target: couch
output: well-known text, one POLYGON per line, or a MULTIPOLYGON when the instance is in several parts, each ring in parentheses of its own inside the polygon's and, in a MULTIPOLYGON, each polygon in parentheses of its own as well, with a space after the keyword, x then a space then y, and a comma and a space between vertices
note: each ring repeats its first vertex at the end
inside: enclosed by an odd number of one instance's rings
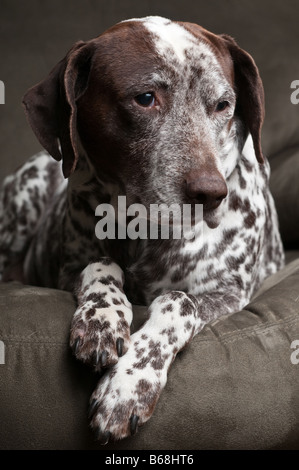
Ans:
MULTIPOLYGON (((296 341, 299 337, 299 106, 291 103, 291 82, 299 78, 298 46, 299 42, 298 16, 299 6, 297 1, 218 0, 202 1, 187 0, 180 2, 151 0, 150 4, 140 1, 83 2, 76 0, 38 2, 22 3, 12 0, 3 3, 0 25, 5 40, 0 43, 5 89, 5 105, 0 106, 1 179, 40 148, 27 124, 20 105, 22 95, 27 88, 43 78, 75 40, 93 37, 117 21, 130 17, 158 14, 176 19, 197 22, 217 33, 228 33, 255 58, 264 83, 266 102, 266 118, 263 130, 263 147, 272 167, 271 188, 277 205, 281 231, 286 252, 286 267, 266 281, 243 311, 224 316, 207 326, 177 358, 171 369, 168 382, 151 420, 140 428, 136 436, 105 446, 111 452, 118 450, 289 449, 299 449, 299 366, 296 353, 296 341)), ((98 377, 87 367, 75 360, 68 346, 69 328, 75 305, 72 294, 62 291, 12 283, 0 284, 0 335, 5 355, 0 362, 0 449, 102 449, 88 427, 87 410, 89 399, 98 377)), ((135 307, 136 318, 133 327, 137 329, 145 314, 144 307, 135 307)))

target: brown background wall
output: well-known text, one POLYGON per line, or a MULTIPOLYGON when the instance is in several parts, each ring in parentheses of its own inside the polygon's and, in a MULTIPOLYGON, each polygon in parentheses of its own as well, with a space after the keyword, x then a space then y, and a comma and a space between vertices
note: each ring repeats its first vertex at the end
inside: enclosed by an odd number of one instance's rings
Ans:
POLYGON ((22 96, 26 89, 42 79, 65 54, 74 42, 80 39, 86 40, 96 36, 113 24, 127 18, 151 15, 161 15, 173 19, 196 22, 216 33, 226 33, 235 37, 239 44, 253 55, 260 69, 265 86, 267 118, 264 130, 264 148, 267 154, 272 154, 280 150, 282 139, 289 146, 298 144, 299 105, 295 106, 290 103, 290 84, 292 80, 299 79, 298 47, 299 43, 299 0, 278 1, 264 0, 149 0, 28 0, 24 3, 20 0, 0 0, 0 80, 4 81, 6 103, 0 106, 0 180, 41 147, 26 122, 21 103, 22 96))

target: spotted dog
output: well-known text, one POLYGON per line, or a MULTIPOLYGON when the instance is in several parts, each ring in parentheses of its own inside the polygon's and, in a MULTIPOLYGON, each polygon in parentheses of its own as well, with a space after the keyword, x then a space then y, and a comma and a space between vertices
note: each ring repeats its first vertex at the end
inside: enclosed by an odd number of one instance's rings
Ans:
POLYGON ((1 196, 0 265, 3 281, 18 279, 26 283, 70 290, 76 297, 77 307, 71 327, 70 343, 76 357, 103 374, 91 398, 89 414, 91 423, 101 444, 133 434, 150 418, 167 379, 167 373, 176 356, 207 323, 222 315, 243 308, 264 279, 283 266, 283 254, 274 205, 268 188, 269 166, 261 151, 261 129, 264 117, 264 99, 262 83, 254 60, 227 35, 216 35, 195 24, 174 22, 158 16, 120 22, 93 40, 76 43, 45 79, 25 93, 24 104, 28 119, 38 139, 48 153, 43 152, 34 157, 5 181, 1 196), (118 195, 126 195, 127 206, 138 202, 148 209, 153 204, 200 204, 203 208, 202 231, 191 239, 98 239, 95 235, 95 209, 99 204, 108 203, 116 208, 118 195), (132 303, 148 305, 147 319, 141 328, 131 335, 132 303))

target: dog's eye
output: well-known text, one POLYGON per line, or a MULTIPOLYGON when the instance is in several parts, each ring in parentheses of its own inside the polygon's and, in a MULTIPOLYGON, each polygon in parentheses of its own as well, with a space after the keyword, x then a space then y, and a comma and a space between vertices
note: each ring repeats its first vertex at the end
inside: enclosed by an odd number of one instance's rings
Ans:
POLYGON ((220 112, 225 110, 229 105, 228 101, 222 101, 218 103, 215 110, 217 111, 215 112, 220 112))
POLYGON ((140 105, 144 107, 150 108, 154 106, 156 102, 155 96, 153 92, 148 92, 139 95, 135 97, 135 101, 140 105))

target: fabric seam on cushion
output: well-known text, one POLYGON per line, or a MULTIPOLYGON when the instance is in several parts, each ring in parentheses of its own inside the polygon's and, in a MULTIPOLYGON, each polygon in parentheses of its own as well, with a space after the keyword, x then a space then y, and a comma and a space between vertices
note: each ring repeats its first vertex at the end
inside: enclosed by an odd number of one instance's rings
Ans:
MULTIPOLYGON (((259 334, 271 329, 278 328, 282 325, 287 325, 289 326, 294 323, 299 322, 299 317, 298 316, 294 317, 291 317, 287 320, 279 320, 269 325, 262 325, 254 327, 249 327, 244 329, 221 335, 216 336, 212 339, 203 337, 200 333, 196 336, 197 341, 206 342, 214 342, 218 339, 223 343, 227 344, 236 341, 243 338, 247 338, 252 335, 259 334)), ((49 344, 64 345, 68 345, 68 341, 63 342, 59 342, 50 340, 46 341, 38 340, 28 340, 28 337, 22 337, 10 335, 5 336, 5 335, 2 336, 0 331, 0 339, 5 342, 15 343, 32 344, 49 344)))
MULTIPOLYGON (((227 343, 231 342, 257 334, 257 335, 271 329, 278 328, 282 325, 287 325, 289 326, 297 322, 299 323, 299 317, 298 316, 294 317, 290 317, 287 321, 286 319, 280 321, 280 320, 276 322, 269 325, 262 325, 254 327, 248 327, 241 330, 236 331, 228 333, 224 333, 223 335, 219 335, 213 339, 208 338, 204 338, 203 336, 198 335, 200 341, 214 342, 218 339, 223 343, 227 343)), ((212 328, 207 325, 207 328, 210 328, 213 334, 212 328)))

